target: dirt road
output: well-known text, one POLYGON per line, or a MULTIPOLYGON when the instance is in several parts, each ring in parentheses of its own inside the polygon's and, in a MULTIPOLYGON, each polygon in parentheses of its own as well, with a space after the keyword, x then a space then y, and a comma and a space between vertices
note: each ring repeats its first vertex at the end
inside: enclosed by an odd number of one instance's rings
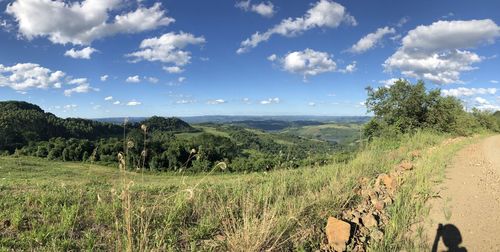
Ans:
POLYGON ((440 197, 432 200, 429 217, 426 221, 426 230, 428 245, 435 251, 466 251, 491 251, 500 251, 500 134, 485 139, 477 143, 466 147, 457 153, 449 167, 446 168, 446 177, 443 183, 436 188, 440 197))

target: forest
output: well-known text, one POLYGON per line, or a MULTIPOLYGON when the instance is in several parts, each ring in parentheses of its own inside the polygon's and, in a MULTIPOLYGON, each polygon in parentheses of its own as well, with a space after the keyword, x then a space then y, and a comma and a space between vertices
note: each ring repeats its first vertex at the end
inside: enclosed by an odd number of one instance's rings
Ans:
POLYGON ((300 166, 320 164, 336 161, 344 161, 350 157, 347 148, 331 142, 305 138, 290 134, 272 133, 245 127, 240 124, 203 124, 196 128, 177 118, 152 117, 139 122, 129 122, 125 119, 121 124, 101 122, 91 120, 71 118, 65 119, 59 118, 52 114, 44 112, 40 107, 24 102, 8 101, 0 103, 0 151, 5 155, 12 155, 34 156, 51 160, 93 162, 106 165, 117 165, 119 153, 125 154, 128 170, 176 171, 183 170, 196 172, 209 171, 219 162, 225 162, 228 171, 262 171, 280 168, 296 168, 300 166))

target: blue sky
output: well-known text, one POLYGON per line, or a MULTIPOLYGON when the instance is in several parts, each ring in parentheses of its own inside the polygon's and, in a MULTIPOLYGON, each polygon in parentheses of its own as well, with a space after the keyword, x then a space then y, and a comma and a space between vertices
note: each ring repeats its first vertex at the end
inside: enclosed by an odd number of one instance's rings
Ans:
POLYGON ((118 0, 100 1, 0 0, 0 100, 22 100, 38 104, 44 109, 62 117, 85 117, 89 118, 127 116, 252 115, 363 115, 367 113, 362 103, 366 97, 364 87, 389 85, 392 78, 423 79, 429 88, 442 88, 445 94, 461 98, 467 106, 500 111, 500 76, 499 71, 500 1, 289 1, 281 0, 259 1, 152 1, 118 0))

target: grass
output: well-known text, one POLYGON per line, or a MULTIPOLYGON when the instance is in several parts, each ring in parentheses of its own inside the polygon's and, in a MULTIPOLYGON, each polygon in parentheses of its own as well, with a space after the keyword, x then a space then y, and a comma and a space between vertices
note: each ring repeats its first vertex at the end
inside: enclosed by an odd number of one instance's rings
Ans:
MULTIPOLYGON (((414 136, 404 136, 397 140, 378 140, 364 147, 352 161, 346 164, 337 164, 316 168, 305 167, 294 170, 281 170, 265 173, 236 174, 214 173, 184 176, 176 173, 143 173, 121 172, 116 168, 77 163, 51 162, 40 159, 24 157, 0 157, 0 250, 34 250, 41 251, 94 250, 171 251, 287 251, 291 250, 308 251, 320 249, 326 238, 323 231, 328 216, 338 216, 341 211, 358 202, 360 197, 354 193, 358 180, 362 177, 375 178, 377 174, 388 171, 401 160, 409 158, 409 153, 414 150, 423 150, 442 142, 446 137, 428 133, 418 133, 414 136)), ((404 238, 401 234, 424 208, 418 201, 411 201, 414 195, 424 198, 431 184, 427 177, 441 168, 455 148, 439 148, 418 160, 416 173, 402 189, 394 206, 390 209, 392 220, 385 234, 384 243, 373 245, 372 250, 403 248, 398 245, 404 238)))
POLYGON ((363 126, 360 124, 353 124, 329 123, 327 124, 306 126, 290 128, 283 130, 282 132, 294 135, 301 136, 306 138, 327 141, 334 141, 340 143, 350 143, 359 140, 360 130, 363 126))

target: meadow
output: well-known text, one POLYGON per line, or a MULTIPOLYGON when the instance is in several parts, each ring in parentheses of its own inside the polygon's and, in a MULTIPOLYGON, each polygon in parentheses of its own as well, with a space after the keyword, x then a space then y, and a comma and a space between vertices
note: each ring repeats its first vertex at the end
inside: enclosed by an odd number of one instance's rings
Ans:
POLYGON ((327 248, 324 227, 329 216, 339 216, 342 211, 358 203, 362 199, 355 192, 361 178, 368 178, 372 184, 379 173, 387 172, 403 160, 410 160, 412 151, 433 150, 413 161, 417 167, 395 196, 394 204, 387 207, 390 214, 390 222, 384 229, 384 239, 380 242, 370 242, 368 249, 377 251, 411 249, 422 245, 406 235, 412 224, 425 213, 425 202, 432 194, 432 186, 439 181, 447 161, 456 150, 470 139, 446 145, 439 144, 450 136, 426 132, 418 132, 411 135, 404 135, 390 139, 378 138, 363 144, 352 161, 317 167, 302 167, 297 169, 247 173, 226 173, 224 163, 217 164, 211 172, 192 174, 177 172, 131 172, 115 167, 101 166, 90 163, 50 161, 34 157, 16 156, 0 157, 0 251, 16 250, 61 251, 73 250, 96 251, 122 250, 133 251, 309 251, 327 248))

